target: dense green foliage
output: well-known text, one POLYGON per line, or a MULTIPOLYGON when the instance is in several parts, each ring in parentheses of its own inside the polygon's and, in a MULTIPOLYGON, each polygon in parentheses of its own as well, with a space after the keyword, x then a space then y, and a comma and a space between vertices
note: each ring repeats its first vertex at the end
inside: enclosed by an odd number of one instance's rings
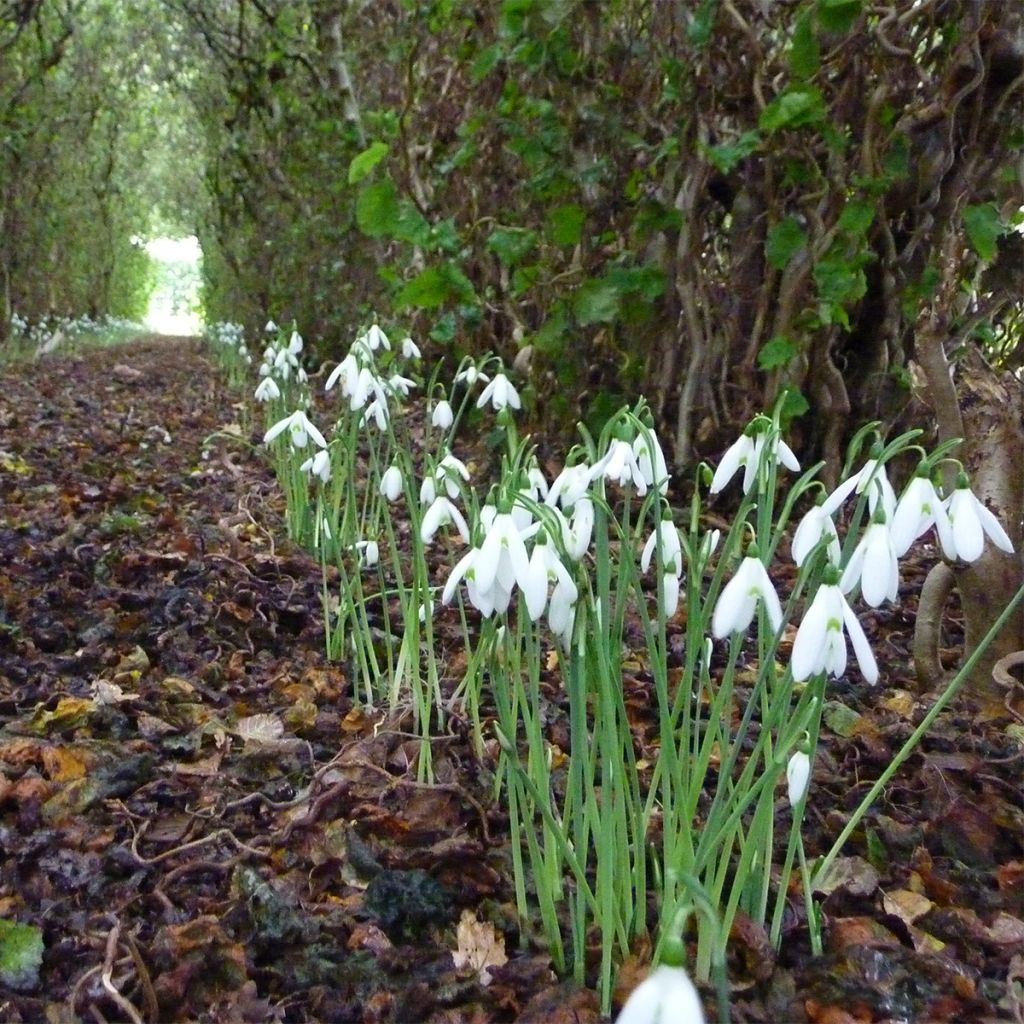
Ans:
POLYGON ((833 460, 850 422, 893 415, 908 402, 919 315, 949 276, 964 297, 947 324, 957 342, 980 339, 994 357, 1020 365, 1019 205, 1021 58, 1018 6, 953 0, 879 12, 856 0, 815 0, 791 5, 510 0, 492 6, 456 0, 378 4, 171 0, 201 42, 203 74, 194 78, 212 208, 202 236, 210 260, 208 306, 220 318, 293 317, 330 350, 375 309, 399 309, 423 335, 459 351, 531 352, 534 385, 550 414, 596 418, 641 389, 673 432, 677 459, 685 459, 792 385, 794 414, 808 409, 825 429, 807 432, 833 460))
POLYGON ((154 72, 153 5, 92 0, 89 4, 35 0, 0 5, 0 324, 3 337, 12 311, 37 322, 48 315, 107 314, 141 319, 146 311, 156 273, 142 241, 158 224, 161 206, 173 213, 169 193, 171 99, 154 72))
POLYGON ((209 320, 296 321, 323 356, 334 356, 356 325, 398 311, 417 335, 460 353, 493 349, 530 367, 531 388, 550 419, 599 421, 625 397, 647 394, 679 462, 715 449, 738 423, 791 387, 789 414, 805 413, 805 444, 837 464, 843 436, 867 417, 895 418, 912 400, 921 316, 939 301, 949 353, 977 341, 997 364, 1021 366, 1021 186, 1021 6, 953 0, 881 8, 856 0, 804 0, 800 3, 541 0, 402 0, 364 5, 341 0, 82 0, 0 3, 0 125, 3 195, 0 256, 9 303, 31 313, 58 306, 137 313, 148 281, 130 239, 160 220, 200 236, 204 252, 204 302, 209 320))

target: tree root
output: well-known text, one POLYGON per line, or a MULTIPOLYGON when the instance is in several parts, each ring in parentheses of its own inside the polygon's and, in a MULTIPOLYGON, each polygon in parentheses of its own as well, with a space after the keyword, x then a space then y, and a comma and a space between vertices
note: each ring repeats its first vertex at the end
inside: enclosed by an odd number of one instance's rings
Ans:
POLYGON ((953 570, 944 562, 938 562, 929 572, 922 587, 913 641, 913 654, 915 670, 919 686, 922 691, 938 689, 945 679, 939 655, 943 611, 950 594, 955 589, 956 581, 953 570))

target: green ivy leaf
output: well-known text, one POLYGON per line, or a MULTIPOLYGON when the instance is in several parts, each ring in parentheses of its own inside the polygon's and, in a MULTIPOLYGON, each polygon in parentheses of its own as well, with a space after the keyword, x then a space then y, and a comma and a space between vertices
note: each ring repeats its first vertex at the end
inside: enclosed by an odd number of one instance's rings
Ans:
POLYGON ((814 21, 812 12, 808 10, 797 19, 788 56, 791 71, 795 78, 806 79, 811 78, 820 68, 820 49, 814 29, 814 21))
POLYGON ((786 391, 780 411, 780 418, 783 425, 787 425, 791 420, 807 413, 810 409, 810 405, 806 398, 798 388, 790 387, 786 391))
POLYGON ((400 210, 396 186, 389 178, 364 187, 357 197, 355 213, 357 225, 364 234, 376 238, 392 236, 399 224, 400 210))
POLYGON ((348 173, 348 184, 355 184, 367 177, 389 152, 389 146, 383 142, 375 141, 366 149, 353 158, 350 163, 348 173))
POLYGON ((582 237, 582 231, 586 216, 585 210, 577 204, 566 204, 553 208, 549 213, 547 219, 547 235, 552 243, 558 245, 573 246, 579 243, 582 237))
POLYGON ((470 73, 473 81, 478 82, 484 78, 496 67, 503 57, 503 48, 498 44, 493 44, 480 52, 473 62, 470 73))
POLYGON ((509 267, 518 264, 535 245, 537 237, 536 232, 520 228, 512 228, 498 227, 492 231, 486 243, 487 248, 497 255, 502 264, 509 267))
POLYGON ((851 235, 858 236, 864 235, 870 226, 874 219, 876 211, 873 203, 863 199, 848 199, 838 221, 838 228, 851 235))
POLYGON ((820 90, 813 86, 802 85, 787 89, 766 106, 759 117, 759 126, 763 131, 772 132, 785 128, 793 128, 815 124, 823 124, 826 119, 827 108, 825 100, 820 90))
POLYGON ((737 164, 756 150, 760 142, 760 133, 754 130, 749 130, 741 134, 735 141, 704 148, 704 153, 716 168, 724 174, 729 174, 737 164))
POLYGON ((972 246, 981 258, 987 261, 993 261, 997 254, 997 245, 999 237, 1007 230, 1001 220, 998 209, 991 203, 967 206, 963 213, 964 226, 972 246))
POLYGON ((818 0, 817 11, 817 16, 822 28, 829 32, 844 33, 848 32, 861 13, 862 5, 862 0, 818 0))
POLYGON ((807 240, 807 233, 795 216, 788 216, 770 228, 767 234, 765 249, 766 258, 770 265, 780 270, 784 269, 798 252, 805 247, 807 240))
POLYGON ((769 371, 786 366, 799 352, 797 345, 790 339, 783 335, 777 335, 764 344, 759 352, 757 361, 760 368, 769 371))
POLYGON ((587 279, 577 289, 573 298, 573 309, 577 322, 584 326, 601 322, 610 322, 616 318, 619 310, 620 292, 613 282, 607 279, 587 279))
POLYGON ((428 267, 406 283, 395 300, 397 308, 414 307, 424 309, 437 308, 451 300, 468 303, 474 301, 476 296, 471 283, 457 266, 449 263, 440 266, 428 267))
POLYGON ((429 333, 429 337, 433 340, 441 344, 449 344, 455 338, 457 327, 457 319, 454 313, 449 311, 441 315, 434 324, 429 333))
POLYGON ((548 354, 559 354, 564 348, 564 339, 569 327, 569 321, 564 306, 559 305, 554 308, 540 328, 534 335, 532 341, 537 351, 548 354))
POLYGON ((17 991, 32 991, 39 986, 39 972, 42 962, 44 947, 41 928, 5 919, 0 919, 0 983, 17 991))

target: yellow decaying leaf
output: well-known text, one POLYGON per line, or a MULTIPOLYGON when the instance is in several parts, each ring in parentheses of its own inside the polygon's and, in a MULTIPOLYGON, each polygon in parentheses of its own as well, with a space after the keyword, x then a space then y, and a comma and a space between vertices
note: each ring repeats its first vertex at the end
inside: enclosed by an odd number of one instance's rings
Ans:
POLYGON ((457 930, 458 949, 453 952, 453 962, 457 969, 468 966, 477 971, 480 983, 485 986, 491 982, 489 968, 501 966, 507 962, 503 938, 491 923, 478 921, 472 910, 464 909, 461 915, 457 930))
POLYGON ((935 906, 931 901, 919 893, 906 889, 899 889, 883 894, 883 906, 886 912, 899 918, 909 925, 929 912, 935 906))

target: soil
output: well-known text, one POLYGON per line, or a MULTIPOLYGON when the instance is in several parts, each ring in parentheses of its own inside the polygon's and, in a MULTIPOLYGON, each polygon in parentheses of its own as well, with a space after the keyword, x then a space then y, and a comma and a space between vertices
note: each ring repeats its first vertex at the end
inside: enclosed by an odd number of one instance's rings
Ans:
MULTIPOLYGON (((0 921, 32 926, 43 939, 41 964, 9 971, 0 952, 0 1019, 5 1021, 406 1022, 588 1022, 602 1020, 594 991, 557 979, 536 937, 518 934, 506 820, 491 798, 492 765, 478 760, 458 728, 437 742, 435 787, 416 782, 414 747, 403 727, 355 707, 345 668, 324 658, 319 565, 284 539, 282 498, 260 451, 247 398, 230 392, 211 369, 199 340, 146 337, 129 344, 5 367, 0 416, 0 921), (473 963, 455 966, 464 911, 509 959, 482 976, 473 963)), ((1024 750, 1020 693, 1008 692, 1005 707, 978 707, 958 697, 850 841, 835 888, 822 895, 826 953, 814 958, 795 910, 778 955, 754 925, 739 921, 731 946, 732 1021, 754 1024, 918 1024, 1024 1020, 1024 750)), ((839 680, 815 768, 805 837, 810 855, 824 850, 935 698, 916 691, 907 650, 927 558, 905 566, 901 602, 866 618, 883 673, 878 687, 839 680)), ((631 707, 651 706, 643 672, 629 682, 631 707)), ((701 992, 713 1020, 714 992, 701 992)), ((947 660, 958 656, 954 628, 947 660)))

